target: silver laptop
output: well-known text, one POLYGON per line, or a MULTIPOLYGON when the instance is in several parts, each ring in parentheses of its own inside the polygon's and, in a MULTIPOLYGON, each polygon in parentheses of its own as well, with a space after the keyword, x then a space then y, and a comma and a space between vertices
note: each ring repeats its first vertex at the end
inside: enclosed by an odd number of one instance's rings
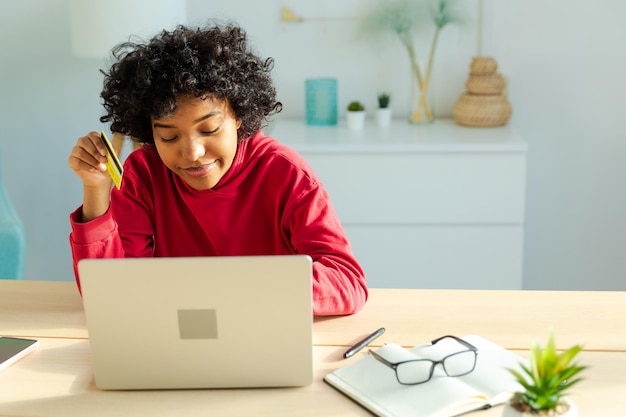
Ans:
POLYGON ((310 257, 303 255, 278 256, 111 259, 84 259, 78 263, 96 385, 104 390, 263 387, 303 386, 312 383, 312 265, 310 257))

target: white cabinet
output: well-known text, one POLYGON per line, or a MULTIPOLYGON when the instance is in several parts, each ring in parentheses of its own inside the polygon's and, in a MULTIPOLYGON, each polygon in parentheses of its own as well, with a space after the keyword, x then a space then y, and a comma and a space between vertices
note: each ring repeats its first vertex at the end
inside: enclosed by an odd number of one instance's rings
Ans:
POLYGON ((350 239, 357 257, 365 270, 369 287, 423 288, 522 289, 523 224, 524 220, 527 145, 519 133, 510 127, 492 128, 470 128, 457 126, 453 120, 439 119, 428 125, 412 125, 403 120, 394 120, 390 127, 379 128, 372 124, 359 131, 351 131, 342 125, 331 127, 308 126, 301 120, 278 119, 268 132, 282 142, 297 150, 312 166, 324 184, 350 239))

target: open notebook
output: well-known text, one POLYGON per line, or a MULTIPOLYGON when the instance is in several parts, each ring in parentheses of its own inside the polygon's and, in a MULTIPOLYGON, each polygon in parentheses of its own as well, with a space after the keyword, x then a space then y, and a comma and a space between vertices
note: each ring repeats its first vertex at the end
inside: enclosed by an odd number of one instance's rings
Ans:
MULTIPOLYGON (((522 358, 496 344, 476 335, 461 337, 479 349, 474 370, 469 374, 458 377, 448 377, 437 365, 431 380, 417 385, 402 385, 398 382, 394 371, 367 353, 363 353, 361 358, 327 375, 324 380, 335 388, 378 416, 393 417, 451 417, 503 403, 510 399, 513 393, 521 388, 506 368, 518 368, 522 358)), ((459 346, 421 345, 408 350, 396 345, 388 344, 375 351, 390 362, 418 358, 429 358, 433 360, 439 360, 448 353, 452 353, 459 346)))
POLYGON ((312 262, 310 257, 301 255, 280 256, 106 259, 82 259, 78 265, 91 348, 96 386, 102 389, 166 389, 301 386, 312 383, 312 262))

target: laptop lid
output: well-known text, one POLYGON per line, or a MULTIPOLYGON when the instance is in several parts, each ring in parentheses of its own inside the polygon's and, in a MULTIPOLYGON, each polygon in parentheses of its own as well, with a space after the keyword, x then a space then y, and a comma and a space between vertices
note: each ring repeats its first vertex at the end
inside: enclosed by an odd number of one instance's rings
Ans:
POLYGON ((83 259, 78 264, 96 385, 102 389, 173 389, 301 386, 312 383, 312 259, 305 255, 278 256, 163 258, 83 259))

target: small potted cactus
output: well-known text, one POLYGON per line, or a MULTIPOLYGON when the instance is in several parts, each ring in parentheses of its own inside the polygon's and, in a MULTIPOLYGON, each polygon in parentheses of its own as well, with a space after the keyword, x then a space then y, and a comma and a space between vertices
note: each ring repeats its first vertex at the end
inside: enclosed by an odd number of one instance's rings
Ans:
POLYGON ((378 107, 376 113, 376 119, 378 127, 386 127, 390 125, 392 116, 392 112, 389 106, 390 102, 390 94, 386 92, 382 92, 377 95, 378 103, 378 107))
POLYGON ((544 349, 535 344, 531 347, 529 360, 527 364, 521 364, 521 370, 508 369, 522 387, 522 391, 515 393, 511 400, 505 405, 503 417, 533 417, 542 416, 577 417, 578 413, 574 403, 570 400, 563 398, 573 385, 579 382, 581 378, 576 376, 587 367, 573 362, 574 358, 582 349, 581 345, 576 345, 561 353, 557 352, 553 332, 550 332, 547 343, 544 349))
POLYGON ((364 105, 359 101, 351 101, 347 107, 347 120, 348 128, 352 130, 356 130, 363 129, 365 121, 365 114, 366 114, 364 105))

